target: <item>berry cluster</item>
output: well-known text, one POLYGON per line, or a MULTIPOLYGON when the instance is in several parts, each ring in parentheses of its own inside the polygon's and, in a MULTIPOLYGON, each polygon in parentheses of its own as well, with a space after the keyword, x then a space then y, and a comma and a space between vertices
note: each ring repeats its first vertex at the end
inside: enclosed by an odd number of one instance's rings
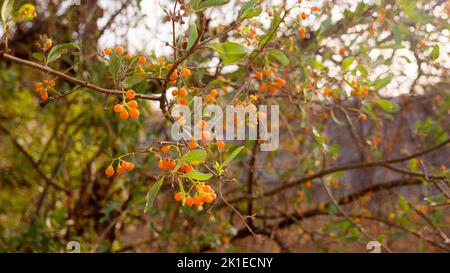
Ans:
POLYGON ((54 80, 45 80, 42 82, 37 82, 35 86, 36 93, 37 92, 40 96, 40 97, 43 101, 47 101, 49 97, 47 91, 50 90, 55 90, 53 89, 56 85, 56 84, 54 80))
POLYGON ((354 81, 353 81, 351 83, 351 87, 354 89, 351 91, 351 95, 353 96, 364 97, 368 95, 369 87, 367 86, 361 86, 358 82, 354 81))
POLYGON ((270 68, 266 68, 259 70, 257 70, 255 74, 255 79, 259 81, 260 81, 259 87, 258 90, 260 93, 264 93, 268 90, 269 92, 273 94, 274 93, 279 89, 284 87, 286 83, 286 80, 276 75, 278 71, 278 65, 274 63, 271 63, 270 68))
POLYGON ((121 104, 117 103, 114 107, 114 112, 119 113, 119 115, 120 119, 125 120, 129 118, 134 118, 132 119, 138 118, 140 114, 139 110, 137 110, 138 105, 137 101, 133 100, 135 97, 135 92, 132 90, 128 90, 124 93, 124 97, 121 104))
POLYGON ((127 162, 123 160, 119 159, 119 163, 117 165, 116 171, 115 171, 113 166, 114 160, 105 170, 105 174, 107 177, 111 177, 113 176, 115 172, 119 175, 120 175, 125 171, 131 171, 133 170, 135 166, 134 163, 130 162, 127 162))
MULTIPOLYGON (((203 206, 204 203, 212 203, 217 197, 217 196, 213 188, 212 188, 208 185, 197 184, 195 187, 195 193, 192 197, 188 192, 184 197, 185 197, 185 201, 183 205, 188 207, 192 207, 193 205, 199 208, 203 206)), ((183 199, 183 195, 181 192, 177 192, 174 197, 174 198, 176 202, 181 202, 183 199)))
POLYGON ((172 157, 168 157, 164 159, 160 159, 160 161, 158 163, 158 168, 164 171, 170 171, 174 169, 176 165, 176 161, 171 158, 172 157))

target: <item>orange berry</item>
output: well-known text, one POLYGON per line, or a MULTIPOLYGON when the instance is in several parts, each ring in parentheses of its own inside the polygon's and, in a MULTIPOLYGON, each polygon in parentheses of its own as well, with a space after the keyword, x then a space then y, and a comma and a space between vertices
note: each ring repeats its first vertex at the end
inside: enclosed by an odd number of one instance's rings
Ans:
POLYGON ((175 80, 170 81, 169 80, 168 85, 176 85, 177 84, 177 80, 175 79, 175 80))
POLYGON ((359 116, 359 119, 362 121, 366 121, 367 120, 367 116, 365 114, 361 113, 359 116))
POLYGON ((317 6, 313 6, 311 10, 313 12, 317 12, 318 11, 318 7, 317 6))
POLYGON ((145 74, 145 70, 141 67, 139 67, 137 73, 143 75, 141 74, 145 74))
POLYGON ((121 166, 118 166, 116 171, 118 175, 121 175, 125 169, 121 166))
POLYGON ((131 108, 130 111, 130 117, 134 119, 139 117, 140 113, 139 110, 135 109, 136 108, 131 108))
POLYGON ((104 50, 104 54, 107 55, 111 55, 112 53, 112 52, 111 48, 105 48, 104 50))
POLYGON ((210 194, 210 195, 214 201, 217 197, 217 196, 214 192, 210 194))
POLYGON ((339 49, 339 53, 342 57, 343 56, 346 54, 346 49, 342 47, 339 49))
POLYGON ((184 99, 181 99, 180 102, 181 105, 188 105, 189 104, 188 100, 184 99))
POLYGON ((202 131, 201 136, 202 140, 204 141, 208 141, 210 138, 210 133, 206 131, 202 131))
POLYGON ((182 199, 182 193, 181 192, 177 192, 174 197, 174 198, 176 202, 180 202, 182 199))
POLYGON ((302 12, 301 17, 301 19, 306 20, 308 16, 307 15, 305 12, 302 12))
POLYGON ((207 124, 208 123, 204 120, 200 120, 197 125, 198 127, 202 129, 206 128, 207 124))
POLYGON ((188 143, 188 147, 191 149, 193 149, 197 148, 197 143, 195 139, 191 139, 188 143))
POLYGON ((178 94, 178 90, 177 89, 173 89, 172 91, 172 95, 175 96, 179 95, 178 94))
POLYGON ((114 112, 119 113, 123 110, 123 108, 121 104, 116 104, 113 109, 114 109, 114 112))
POLYGON ((130 162, 128 162, 128 165, 126 169, 129 171, 132 171, 133 170, 135 166, 134 163, 130 162))
POLYGON ((137 101, 133 100, 132 100, 127 103, 129 107, 133 108, 137 108, 138 106, 138 105, 137 101))
POLYGON ((146 58, 144 56, 140 56, 138 59, 139 64, 144 65, 146 64, 146 58))
POLYGON ((169 71, 172 69, 173 65, 173 63, 169 64, 166 66, 166 70, 169 71))
POLYGON ((286 80, 281 78, 277 78, 276 81, 276 83, 277 87, 282 88, 285 86, 286 82, 286 80))
POLYGON ((173 80, 178 78, 178 74, 177 70, 174 70, 170 76, 170 79, 173 80))
POLYGON ((208 185, 204 185, 202 188, 203 191, 207 193, 209 193, 213 192, 213 189, 208 185))
POLYGON ((299 33, 299 35, 301 39, 305 39, 306 35, 306 29, 303 25, 302 27, 300 27, 298 31, 299 33))
POLYGON ((114 170, 113 166, 109 165, 111 166, 108 166, 105 170, 105 175, 108 177, 110 177, 114 175, 114 170))
POLYGON ((44 101, 48 100, 49 97, 48 94, 45 89, 44 89, 40 95, 41 99, 44 101))
POLYGON ((56 84, 54 80, 49 80, 48 82, 48 86, 52 87, 53 89, 56 85, 56 84))
POLYGON ((218 95, 218 93, 216 89, 212 89, 209 94, 209 95, 213 97, 217 97, 218 95))
POLYGON ((43 80, 43 84, 45 85, 48 85, 48 80, 43 80))
POLYGON ((129 114, 126 110, 122 110, 120 113, 120 119, 125 120, 129 118, 129 114))
POLYGON ((164 146, 161 148, 162 153, 167 154, 170 150, 170 146, 166 146, 168 145, 164 146))
POLYGON ((44 49, 47 50, 51 48, 53 44, 52 39, 48 38, 48 40, 47 38, 44 46, 44 49))
POLYGON ((255 74, 255 78, 258 80, 262 80, 263 76, 262 72, 256 72, 255 74))
POLYGON ((228 91, 228 87, 224 86, 223 88, 222 86, 222 90, 225 94, 228 93, 229 89, 228 91))
POLYGON ((132 59, 132 55, 130 53, 126 53, 128 54, 125 54, 125 59, 130 60, 132 59))
POLYGON ((258 89, 258 90, 260 93, 264 93, 266 91, 267 87, 268 86, 264 83, 261 83, 261 84, 258 89))
POLYGON ((123 47, 119 46, 118 45, 115 49, 115 53, 118 54, 122 54, 124 50, 123 47))
POLYGON ((216 142, 216 144, 219 150, 220 149, 224 149, 225 148, 225 144, 224 141, 219 140, 219 141, 216 142))
POLYGON ((180 97, 184 97, 187 96, 187 90, 184 86, 180 88, 178 94, 180 97))
POLYGON ((264 77, 270 77, 272 72, 270 71, 272 70, 267 69, 263 69, 263 71, 262 72, 264 77))
POLYGON ((131 90, 127 90, 125 94, 126 98, 129 99, 133 99, 135 97, 135 93, 134 91, 130 89, 131 90))
POLYGON ((194 199, 190 196, 189 195, 186 197, 185 204, 186 206, 191 207, 194 203, 194 199))
POLYGON ((121 167, 125 170, 127 170, 129 165, 129 163, 125 161, 123 161, 121 165, 121 167))
POLYGON ((275 93, 277 90, 277 86, 272 84, 271 83, 268 87, 269 92, 271 93, 275 93))
POLYGON ((213 201, 213 199, 210 195, 206 195, 204 198, 204 202, 209 204, 210 203, 214 202, 213 201))
POLYGON ((184 78, 188 78, 189 77, 191 73, 189 69, 187 68, 182 68, 182 74, 184 78))

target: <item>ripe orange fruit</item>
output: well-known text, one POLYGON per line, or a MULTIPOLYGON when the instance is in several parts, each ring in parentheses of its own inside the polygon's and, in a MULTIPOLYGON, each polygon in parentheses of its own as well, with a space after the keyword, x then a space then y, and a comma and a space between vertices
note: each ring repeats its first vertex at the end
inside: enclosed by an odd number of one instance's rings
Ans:
POLYGON ((262 80, 263 79, 263 75, 261 71, 260 73, 259 71, 255 73, 255 78, 258 80, 262 80))
POLYGON ((146 58, 144 56, 140 56, 138 59, 139 64, 144 65, 146 64, 146 58))
POLYGON ((202 129, 206 128, 207 124, 208 123, 204 120, 200 120, 197 125, 198 127, 202 129))
POLYGON ((212 199, 211 195, 206 195, 203 197, 203 201, 206 203, 208 203, 208 204, 213 202, 213 197, 212 199))
POLYGON ((272 72, 270 71, 272 70, 267 69, 263 69, 263 71, 262 72, 264 77, 270 77, 272 72))
POLYGON ((224 86, 223 85, 222 90, 225 94, 228 93, 229 89, 228 91, 228 87, 224 86))
POLYGON ((121 166, 118 166, 116 171, 118 175, 121 175, 125 169, 121 166))
POLYGON ((186 198, 185 203, 185 204, 187 207, 191 207, 194 203, 194 201, 192 197, 188 195, 186 198))
POLYGON ((136 108, 131 108, 130 111, 130 117, 134 119, 139 117, 140 113, 139 110, 135 109, 136 108))
POLYGON ((56 84, 54 80, 49 80, 48 82, 48 86, 52 87, 53 89, 56 85, 56 84))
POLYGON ((121 167, 125 170, 127 170, 129 166, 129 163, 125 161, 123 161, 121 165, 121 167))
POLYGON ((184 86, 180 88, 178 94, 180 97, 184 97, 187 96, 187 90, 184 86))
POLYGON ((175 96, 179 95, 178 94, 178 90, 177 89, 173 89, 172 91, 172 95, 175 96))
POLYGON ((122 110, 120 113, 120 119, 125 120, 129 118, 129 114, 126 110, 122 110))
POLYGON ((137 101, 133 100, 132 100, 127 103, 129 107, 130 106, 132 108, 137 108, 138 106, 138 105, 137 101))
POLYGON ((189 69, 187 68, 182 68, 182 74, 184 78, 188 78, 189 77, 191 73, 189 69))
POLYGON ((209 94, 209 95, 213 97, 217 97, 218 95, 218 93, 216 89, 212 89, 209 94))
POLYGON ((301 17, 301 19, 306 20, 308 16, 307 15, 305 12, 302 12, 301 17))
POLYGON ((210 195, 214 201, 217 197, 217 196, 213 191, 210 195))
POLYGON ((313 6, 311 10, 313 12, 317 12, 318 11, 318 7, 317 6, 313 6))
POLYGON ((298 31, 299 35, 301 39, 305 39, 306 35, 306 28, 303 26, 301 26, 298 31))
POLYGON ((344 56, 346 52, 346 49, 342 47, 339 49, 339 54, 342 56, 344 56))
POLYGON ((133 99, 135 97, 135 93, 134 91, 130 89, 131 90, 127 90, 125 94, 126 98, 129 99, 133 99))
POLYGON ((115 49, 115 53, 118 54, 122 54, 124 50, 123 47, 119 46, 118 45, 115 49))
POLYGON ((111 48, 105 48, 104 50, 104 54, 107 55, 111 55, 112 53, 112 52, 111 48))
POLYGON ((201 133, 201 137, 203 141, 208 141, 210 138, 210 133, 206 131, 202 131, 201 133))
POLYGON ((225 148, 225 144, 224 141, 219 140, 219 141, 216 142, 216 144, 219 150, 220 149, 224 149, 225 148))
POLYGON ((359 116, 359 119, 362 121, 366 121, 367 120, 367 116, 365 114, 361 113, 359 116))
POLYGON ((170 150, 170 146, 166 146, 168 145, 164 146, 161 148, 162 153, 167 154, 170 150))
POLYGON ((261 83, 261 84, 258 89, 258 90, 260 93, 264 93, 266 91, 267 87, 268 86, 264 83, 261 83))
POLYGON ((119 113, 123 110, 123 108, 121 104, 116 104, 113 109, 114 109, 114 112, 119 113))
POLYGON ((128 162, 128 165, 126 169, 129 171, 132 171, 133 170, 135 166, 134 163, 130 162, 128 162))
POLYGON ((197 143, 195 139, 191 139, 188 143, 188 147, 191 149, 193 149, 197 148, 197 143))
POLYGON ((170 78, 172 80, 177 79, 178 78, 178 74, 177 70, 174 70, 171 75, 170 78))
POLYGON ((109 166, 105 169, 105 175, 108 177, 110 177, 114 175, 114 169, 111 165, 109 166))
POLYGON ((285 86, 286 82, 286 80, 281 78, 277 78, 276 80, 276 84, 278 88, 283 88, 285 86))
POLYGON ((181 105, 185 105, 185 106, 189 104, 188 100, 184 99, 181 99, 180 102, 181 105))
POLYGON ((269 84, 268 88, 269 92, 273 94, 274 93, 277 91, 277 86, 272 84, 269 84))
POLYGON ((174 198, 176 202, 180 202, 182 199, 182 193, 181 192, 177 192, 174 197, 174 198))
POLYGON ((173 63, 169 64, 166 66, 166 70, 169 71, 172 69, 173 65, 173 63))
POLYGON ((213 189, 208 185, 204 185, 202 188, 203 191, 207 193, 209 193, 213 192, 213 189))
POLYGON ((130 53, 126 53, 128 54, 125 54, 125 59, 130 60, 132 59, 132 55, 130 53))
POLYGON ((41 94, 41 98, 43 101, 47 101, 49 97, 48 94, 45 89, 44 89, 41 94))

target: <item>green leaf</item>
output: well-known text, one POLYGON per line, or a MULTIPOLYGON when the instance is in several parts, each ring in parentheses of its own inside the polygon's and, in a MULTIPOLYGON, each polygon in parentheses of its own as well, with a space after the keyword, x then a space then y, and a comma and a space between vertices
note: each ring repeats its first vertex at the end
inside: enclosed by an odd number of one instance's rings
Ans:
POLYGON ((68 43, 66 44, 56 45, 52 48, 48 54, 47 59, 47 64, 57 60, 58 59, 59 59, 64 52, 65 51, 71 49, 75 49, 80 50, 79 46, 76 44, 72 43, 68 43))
POLYGON ((238 14, 238 18, 242 19, 251 18, 260 15, 262 11, 262 8, 259 6, 258 5, 256 0, 251 0, 242 5, 242 6, 238 14))
POLYGON ((266 34, 262 36, 260 41, 259 44, 260 49, 261 47, 262 46, 271 40, 275 39, 277 35, 274 33, 278 27, 280 19, 279 14, 276 10, 277 9, 273 8, 273 13, 274 15, 269 29, 266 34))
POLYGON ((226 160, 220 165, 220 169, 222 169, 228 165, 241 151, 245 148, 245 146, 241 146, 237 148, 236 148, 226 160))
POLYGON ((1 13, 2 21, 5 29, 5 26, 8 20, 11 18, 13 10, 14 1, 12 0, 4 0, 1 10, 1 13))
POLYGON ((271 56, 277 60, 283 65, 287 65, 289 64, 289 60, 285 54, 281 51, 276 49, 269 49, 268 52, 271 56))
POLYGON ((214 174, 208 173, 203 173, 195 169, 193 169, 188 173, 183 175, 183 177, 194 180, 201 181, 206 181, 210 179, 213 175, 214 174))
POLYGON ((34 52, 36 53, 32 53, 32 57, 37 60, 42 62, 43 61, 44 61, 45 56, 41 53, 40 53, 34 52))
POLYGON ((406 213, 408 213, 410 209, 409 205, 407 201, 404 197, 403 195, 399 194, 398 195, 399 205, 402 210, 406 213))
POLYGON ((316 60, 312 60, 311 62, 310 60, 310 65, 316 69, 321 70, 325 70, 326 68, 322 63, 316 60))
POLYGON ((379 77, 377 80, 376 79, 373 85, 376 90, 379 90, 383 88, 389 84, 392 80, 394 78, 394 74, 390 73, 385 77, 380 79, 379 77))
POLYGON ((204 161, 205 161, 207 154, 208 153, 204 150, 196 149, 198 150, 193 150, 188 152, 181 157, 178 161, 180 162, 184 162, 194 164, 198 164, 203 162, 204 161))
POLYGON ((126 79, 125 84, 125 88, 130 88, 140 83, 148 78, 148 75, 146 74, 134 74, 134 75, 126 79))
POLYGON ((346 57, 342 62, 341 66, 342 70, 348 70, 353 63, 355 58, 353 57, 355 56, 348 56, 350 57, 346 57))
POLYGON ((164 180, 164 176, 163 176, 155 183, 147 194, 146 201, 145 210, 144 208, 144 213, 148 212, 153 206, 153 204, 157 194, 159 191, 164 180))
POLYGON ((196 25, 197 24, 192 24, 189 29, 189 33, 187 45, 186 49, 189 50, 194 44, 198 37, 198 31, 196 25))
POLYGON ((120 67, 120 58, 116 54, 112 54, 111 56, 110 54, 109 65, 109 70, 114 79, 116 79, 118 75, 120 67))
POLYGON ((191 1, 191 8, 192 8, 197 12, 203 10, 207 8, 219 6, 227 4, 231 0, 207 0, 203 1, 191 1))
POLYGON ((435 45, 435 47, 434 45, 430 56, 432 60, 435 60, 439 58, 440 54, 440 49, 439 45, 435 45))
POLYGON ((381 108, 386 111, 391 112, 395 112, 399 111, 400 107, 398 104, 398 103, 392 101, 381 99, 377 99, 373 101, 381 108))
POLYGON ((225 65, 233 64, 242 60, 247 56, 248 50, 248 49, 240 44, 228 41, 224 43, 219 43, 209 46, 212 48, 218 52, 218 53, 221 57, 225 65))
POLYGON ((420 21, 421 21, 421 17, 416 8, 416 0, 398 0, 397 3, 403 11, 411 21, 416 23, 420 21))
POLYGON ((180 179, 179 184, 180 191, 182 195, 182 205, 184 206, 186 198, 186 193, 182 182, 180 179))

